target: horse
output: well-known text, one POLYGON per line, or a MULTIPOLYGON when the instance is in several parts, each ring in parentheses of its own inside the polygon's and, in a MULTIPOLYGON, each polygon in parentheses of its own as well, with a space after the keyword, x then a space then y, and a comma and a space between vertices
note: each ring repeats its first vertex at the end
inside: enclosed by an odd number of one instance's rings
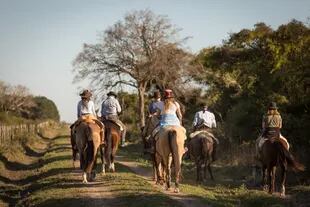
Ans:
MULTIPOLYGON (((146 122, 146 125, 141 129, 142 133, 141 134, 142 136, 142 140, 144 145, 144 149, 155 149, 155 144, 154 136, 153 132, 156 127, 158 126, 159 122, 158 116, 154 116, 156 115, 149 117, 146 122)), ((155 156, 155 150, 148 153, 150 153, 151 160, 153 167, 153 180, 157 182, 156 183, 157 185, 159 182, 157 175, 157 171, 156 166, 157 166, 155 156)), ((161 166, 159 163, 159 167, 161 168, 161 166)))
POLYGON ((195 161, 196 169, 196 179, 197 183, 199 183, 206 180, 206 174, 207 168, 209 173, 212 180, 214 180, 213 174, 211 168, 212 158, 213 148, 213 144, 214 140, 207 134, 202 132, 196 135, 192 138, 190 140, 188 143, 188 152, 190 156, 191 160, 195 161), (202 169, 202 165, 204 168, 203 173, 204 171, 203 177, 201 171, 202 169))
POLYGON ((74 130, 75 132, 75 138, 76 144, 80 157, 80 167, 83 171, 83 183, 88 183, 89 180, 93 180, 95 176, 94 166, 96 165, 97 154, 98 150, 100 147, 100 135, 101 129, 97 123, 93 120, 89 119, 83 121, 76 126, 74 130))
POLYGON ((120 141, 121 137, 121 133, 120 126, 118 126, 114 121, 104 119, 102 120, 105 126, 105 141, 104 152, 104 156, 102 160, 103 164, 103 167, 102 172, 105 173, 107 166, 107 169, 113 172, 115 172, 115 166, 114 162, 120 141))
POLYGON ((78 150, 76 144, 76 139, 74 129, 74 125, 73 123, 70 127, 70 142, 71 144, 72 154, 73 168, 75 168, 75 162, 77 158, 78 150))
POLYGON ((260 151, 261 156, 262 170, 262 185, 264 188, 268 185, 268 191, 271 195, 275 190, 275 183, 276 169, 279 165, 281 169, 281 177, 280 181, 281 185, 280 194, 281 196, 285 196, 285 190, 286 172, 288 167, 292 168, 294 172, 300 171, 304 171, 304 166, 295 160, 291 153, 279 142, 271 139, 267 139, 262 146, 261 153, 260 151))
POLYGON ((164 180, 166 184, 166 190, 169 190, 171 185, 171 158, 174 164, 175 180, 175 187, 174 192, 177 193, 179 192, 179 182, 181 173, 181 169, 182 157, 185 151, 184 148, 184 142, 186 138, 186 131, 184 127, 178 126, 167 126, 161 128, 159 132, 155 137, 156 141, 156 152, 155 154, 157 174, 158 179, 162 181, 164 180), (159 170, 159 164, 162 164, 164 175, 161 174, 159 170))

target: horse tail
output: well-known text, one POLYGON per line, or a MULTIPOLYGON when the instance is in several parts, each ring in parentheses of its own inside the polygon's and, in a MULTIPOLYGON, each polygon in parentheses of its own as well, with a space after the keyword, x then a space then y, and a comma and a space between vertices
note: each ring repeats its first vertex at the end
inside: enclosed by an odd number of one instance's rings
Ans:
POLYGON ((170 151, 171 151, 173 155, 174 150, 174 146, 173 148, 174 142, 176 142, 176 131, 174 130, 170 130, 168 133, 168 138, 170 151))
POLYGON ((168 133, 169 147, 172 154, 173 162, 174 162, 174 166, 175 168, 181 165, 179 157, 179 151, 177 147, 177 132, 174 130, 170 130, 168 133))
POLYGON ((296 161, 292 154, 280 143, 279 142, 275 142, 276 146, 278 149, 280 153, 280 158, 283 162, 285 159, 289 167, 291 167, 295 172, 300 171, 304 171, 305 169, 304 165, 296 161))
POLYGON ((86 146, 85 146, 83 159, 84 163, 83 166, 83 170, 84 170, 88 173, 90 173, 94 163, 93 162, 95 158, 94 155, 94 144, 92 140, 92 130, 90 126, 88 124, 87 127, 85 129, 86 146))

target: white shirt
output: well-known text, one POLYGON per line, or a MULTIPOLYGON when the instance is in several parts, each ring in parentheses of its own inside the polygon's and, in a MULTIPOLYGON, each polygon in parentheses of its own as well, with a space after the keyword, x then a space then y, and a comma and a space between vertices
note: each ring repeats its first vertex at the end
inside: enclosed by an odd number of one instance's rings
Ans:
POLYGON ((161 114, 160 112, 161 116, 163 114, 176 114, 176 112, 179 108, 180 110, 180 106, 179 103, 175 101, 173 104, 171 104, 170 108, 166 110, 165 111, 165 106, 164 101, 159 102, 156 106, 156 108, 160 110, 161 114))
POLYGON ((77 113, 78 119, 81 115, 86 114, 91 114, 95 116, 97 116, 96 113, 95 109, 94 102, 90 100, 89 102, 88 100, 87 106, 84 106, 81 99, 78 103, 77 108, 77 113))
POLYGON ((194 118, 193 125, 194 126, 198 126, 202 124, 204 124, 210 128, 215 128, 216 126, 216 122, 215 117, 213 113, 208 111, 200 111, 196 113, 194 118))

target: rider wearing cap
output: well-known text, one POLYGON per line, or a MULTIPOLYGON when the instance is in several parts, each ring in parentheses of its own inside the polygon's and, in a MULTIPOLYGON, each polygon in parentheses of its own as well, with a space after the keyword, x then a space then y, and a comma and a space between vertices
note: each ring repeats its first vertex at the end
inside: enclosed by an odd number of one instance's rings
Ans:
POLYGON ((121 113, 121 107, 118 100, 117 99, 117 94, 111 91, 107 94, 108 98, 102 103, 101 112, 101 116, 103 119, 110 120, 114 122, 121 127, 121 146, 125 146, 126 128, 126 126, 120 120, 118 116, 119 113, 121 113))
MULTIPOLYGON (((212 158, 214 162, 216 159, 216 149, 219 142, 217 138, 215 138, 212 132, 212 128, 216 128, 216 120, 214 114, 208 110, 208 105, 206 104, 202 107, 204 108, 200 111, 196 112, 193 122, 193 131, 195 131, 199 132, 201 131, 205 131, 209 133, 213 140, 213 147, 212 158)), ((190 136, 193 137, 194 135, 190 136)), ((195 132, 193 133, 196 134, 195 132)))

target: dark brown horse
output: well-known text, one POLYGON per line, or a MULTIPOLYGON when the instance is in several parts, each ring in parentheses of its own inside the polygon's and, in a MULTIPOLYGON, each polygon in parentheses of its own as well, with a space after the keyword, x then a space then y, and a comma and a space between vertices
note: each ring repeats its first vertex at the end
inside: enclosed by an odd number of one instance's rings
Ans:
POLYGON ((292 155, 280 142, 276 141, 272 141, 268 139, 264 143, 262 147, 261 154, 262 170, 263 174, 262 181, 264 188, 267 184, 268 188, 268 191, 271 195, 275 190, 275 184, 276 168, 278 165, 281 169, 281 180, 280 178, 281 186, 280 195, 283 196, 285 195, 285 190, 286 172, 288 167, 292 168, 295 171, 304 171, 304 166, 296 161, 292 155))
POLYGON ((213 141, 212 137, 207 136, 205 133, 202 133, 198 134, 189 140, 188 145, 188 152, 190 156, 191 159, 195 162, 197 174, 196 177, 196 181, 199 183, 206 180, 206 172, 208 168, 208 170, 212 180, 214 180, 214 179, 211 168, 212 159, 213 147, 213 141), (203 171, 204 173, 202 177, 202 166, 203 167, 203 171))
POLYGON ((142 130, 141 136, 142 134, 142 140, 144 144, 144 149, 150 149, 149 153, 151 158, 151 161, 153 165, 153 180, 157 182, 156 183, 157 185, 159 182, 159 180, 157 178, 157 173, 156 166, 159 166, 161 169, 161 165, 159 163, 158 165, 156 164, 155 153, 155 141, 153 132, 159 123, 159 120, 157 116, 152 116, 147 119, 145 127, 144 127, 140 130, 142 130))
POLYGON ((115 166, 114 162, 120 141, 121 137, 121 133, 120 126, 118 126, 115 122, 108 120, 103 120, 103 122, 105 126, 105 142, 104 151, 103 166, 103 172, 104 174, 107 166, 107 170, 114 172, 115 172, 115 166))

